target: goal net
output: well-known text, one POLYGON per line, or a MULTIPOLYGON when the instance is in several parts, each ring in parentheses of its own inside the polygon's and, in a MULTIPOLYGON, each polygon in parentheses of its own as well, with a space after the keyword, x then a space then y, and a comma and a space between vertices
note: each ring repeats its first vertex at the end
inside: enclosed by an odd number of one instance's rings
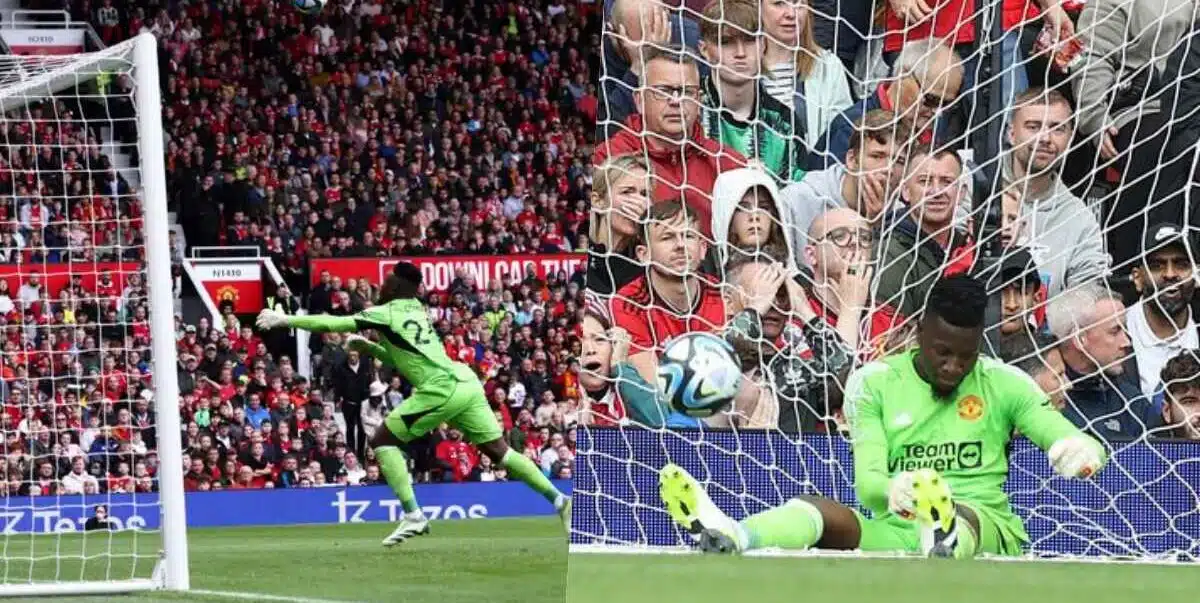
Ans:
POLYGON ((0 595, 46 595, 76 593, 113 593, 164 587, 188 588, 172 293, 156 40, 146 34, 102 51, 77 55, 0 57, 0 288, 0 316, 4 337, 0 366, 2 372, 4 472, 0 477, 0 549, 0 595))
MULTIPOLYGON (((1093 480, 1068 480, 1054 475, 1045 453, 1019 434, 1004 450, 986 450, 970 437, 892 453, 889 472, 927 468, 948 472, 969 471, 997 455, 1008 464, 1007 494, 1030 534, 1029 555, 1188 560, 1200 557, 1200 406, 1190 396, 1200 389, 1199 341, 1193 318, 1195 213, 1191 201, 1199 128, 1197 4, 1189 0, 951 0, 947 2, 790 0, 622 1, 606 3, 599 126, 593 177, 592 241, 582 365, 592 410, 580 435, 572 534, 573 550, 689 550, 695 539, 672 522, 658 493, 658 471, 670 462, 689 470, 723 510, 737 520, 804 494, 823 495, 859 509, 843 396, 844 375, 865 363, 915 346, 915 328, 935 281, 967 273, 986 283, 990 297, 982 352, 1028 373, 1068 419, 1099 439, 1110 452, 1109 466, 1093 480), (733 341, 746 380, 759 389, 712 418, 694 419, 674 411, 657 388, 656 367, 669 340, 689 331, 715 331, 733 341), (779 264, 796 286, 775 285, 772 264, 779 264), (744 322, 745 308, 756 308, 759 321, 744 322)), ((949 400, 963 425, 994 420, 990 400, 961 395, 949 400)), ((888 429, 908 428, 914 418, 900 413, 888 429)))

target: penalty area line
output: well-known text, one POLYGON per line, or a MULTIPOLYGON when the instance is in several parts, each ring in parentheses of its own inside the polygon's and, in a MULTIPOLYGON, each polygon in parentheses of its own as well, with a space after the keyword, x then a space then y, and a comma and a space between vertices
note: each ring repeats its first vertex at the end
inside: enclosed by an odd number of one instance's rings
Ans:
POLYGON ((204 590, 190 589, 184 593, 205 597, 245 600, 264 601, 271 601, 285 603, 350 603, 345 601, 326 599, 303 597, 236 591, 204 590))

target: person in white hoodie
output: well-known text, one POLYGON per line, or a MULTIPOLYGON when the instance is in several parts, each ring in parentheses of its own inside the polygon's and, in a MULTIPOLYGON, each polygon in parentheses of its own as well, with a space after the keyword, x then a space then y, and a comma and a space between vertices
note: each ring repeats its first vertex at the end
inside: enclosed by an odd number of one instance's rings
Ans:
POLYGON ((1063 183, 1060 177, 1061 166, 1069 148, 1074 127, 1072 107, 1066 97, 1056 90, 1032 88, 1017 96, 1010 111, 1009 138, 1010 147, 1002 163, 1005 193, 1020 199, 1019 226, 1010 238, 1013 245, 1028 248, 1036 263, 1047 297, 1052 298, 1065 290, 1107 275, 1111 261, 1104 249, 1101 228, 1092 210, 1063 183))
MULTIPOLYGON (((791 222, 797 232, 806 236, 816 218, 827 210, 850 207, 871 222, 884 213, 895 194, 903 171, 903 161, 898 161, 896 115, 880 108, 869 112, 855 124, 846 158, 846 166, 836 164, 826 169, 810 172, 800 181, 783 188, 780 198, 782 205, 791 216, 791 222)), ((805 240, 794 249, 799 265, 810 267, 803 251, 805 240)))
POLYGON ((712 217, 711 230, 713 234, 717 274, 724 277, 724 269, 736 255, 760 255, 770 249, 787 250, 787 257, 772 257, 773 261, 784 263, 789 273, 797 271, 797 251, 792 242, 793 231, 790 212, 784 211, 779 203, 779 191, 772 176, 755 163, 749 167, 723 172, 715 181, 712 198, 712 217))
POLYGON ((383 422, 386 415, 390 410, 384 399, 389 387, 377 380, 369 384, 369 398, 361 408, 360 419, 365 437, 369 440, 383 422))

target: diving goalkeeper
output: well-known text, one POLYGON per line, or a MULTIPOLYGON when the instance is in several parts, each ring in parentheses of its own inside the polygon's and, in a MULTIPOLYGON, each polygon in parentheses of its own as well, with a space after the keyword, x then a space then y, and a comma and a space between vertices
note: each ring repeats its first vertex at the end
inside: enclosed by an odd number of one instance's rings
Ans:
POLYGON ((382 543, 390 547, 411 537, 429 533, 429 525, 416 500, 405 458, 399 446, 422 436, 444 423, 452 424, 494 462, 506 468, 509 474, 523 481, 553 504, 564 521, 570 521, 570 503, 532 461, 508 447, 478 378, 469 366, 450 360, 439 337, 430 324, 427 310, 417 297, 423 279, 419 268, 410 263, 398 263, 380 288, 380 303, 351 316, 314 315, 310 316, 287 315, 268 308, 259 313, 256 325, 261 329, 296 328, 317 332, 349 332, 375 329, 382 338, 378 344, 359 335, 349 334, 346 345, 377 358, 396 369, 413 387, 411 394, 385 418, 384 429, 377 429, 368 444, 375 450, 382 474, 400 501, 405 513, 397 527, 382 543))
POLYGON ((679 466, 669 465, 660 470, 660 492, 671 518, 699 537, 701 550, 712 552, 737 552, 759 548, 809 548, 915 552, 938 557, 971 557, 980 553, 1018 555, 1029 538, 1002 489, 1008 473, 1007 448, 1015 428, 1047 453, 1055 472, 1069 478, 1086 478, 1099 471, 1107 459, 1103 446, 1080 431, 1051 406, 1046 394, 1024 373, 997 360, 979 356, 988 294, 980 282, 965 275, 941 280, 930 293, 919 327, 916 348, 863 366, 849 376, 843 405, 851 435, 858 500, 873 514, 871 518, 828 498, 804 496, 736 522, 716 507, 696 480, 679 466))

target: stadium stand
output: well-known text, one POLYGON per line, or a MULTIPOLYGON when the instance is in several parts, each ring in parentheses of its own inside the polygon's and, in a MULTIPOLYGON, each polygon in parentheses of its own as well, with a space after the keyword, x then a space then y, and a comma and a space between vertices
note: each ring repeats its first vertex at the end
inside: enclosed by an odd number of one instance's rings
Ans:
MULTIPOLYGON (((150 30, 160 38, 170 206, 179 221, 172 254, 179 265, 190 247, 254 246, 273 259, 286 281, 266 301, 293 310, 351 313, 372 300, 377 283, 309 274, 312 259, 403 256, 563 254, 585 250, 589 164, 596 109, 596 57, 580 50, 596 46, 597 7, 560 2, 332 2, 321 15, 306 18, 283 2, 172 2, 169 8, 122 0, 67 2, 73 20, 90 22, 105 44, 150 30)), ((158 468, 150 390, 144 286, 135 272, 43 282, 11 276, 0 281, 7 336, 3 363, 4 494, 153 491, 158 468)), ((252 320, 226 309, 225 324, 176 315, 187 490, 369 484, 382 480, 364 440, 410 386, 377 363, 348 357, 336 336, 310 340, 312 378, 300 376, 294 338, 263 339, 250 328, 252 320)), ((450 355, 477 368, 512 446, 536 460, 550 476, 570 478, 579 411, 577 311, 584 275, 560 270, 510 286, 459 272, 445 291, 431 291, 427 299, 450 355)), ((94 157, 55 157, 30 137, 47 107, 33 107, 29 126, 8 128, 0 179, 8 203, 0 242, 4 261, 46 264, 74 259, 138 261, 125 250, 139 236, 130 183, 103 169, 91 180, 73 175, 71 165, 112 166, 111 146, 92 144, 94 157), (95 190, 90 199, 55 204, 29 201, 35 181, 48 199, 64 189, 95 190), (62 171, 63 178, 37 180, 37 170, 62 171)), ((409 450, 417 481, 489 481, 506 479, 453 430, 441 429, 409 450)), ((101 138, 100 131, 59 132, 67 139, 101 138)), ((24 9, 61 9, 63 3, 27 1, 24 9)))

